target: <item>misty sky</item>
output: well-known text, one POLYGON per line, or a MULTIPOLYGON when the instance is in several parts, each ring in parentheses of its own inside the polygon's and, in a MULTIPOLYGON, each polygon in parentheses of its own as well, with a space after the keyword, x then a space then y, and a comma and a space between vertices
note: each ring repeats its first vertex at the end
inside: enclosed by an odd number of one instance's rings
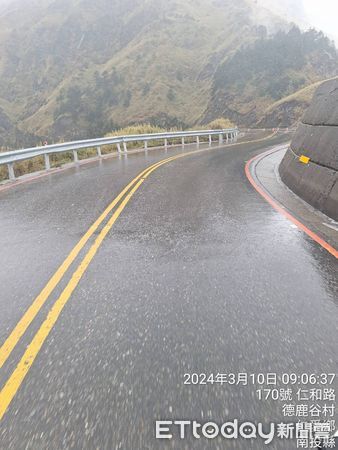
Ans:
MULTIPOLYGON (((338 16, 338 0, 294 0, 296 2, 300 2, 302 1, 307 15, 307 22, 311 25, 329 34, 331 38, 334 38, 338 47, 338 28, 337 24, 338 16)), ((0 5, 10 4, 14 0, 0 0, 0 5)))
POLYGON ((331 34, 335 39, 338 45, 338 28, 337 24, 338 18, 338 0, 303 0, 304 6, 306 10, 308 17, 308 22, 313 25, 317 28, 321 29, 326 32, 331 34))

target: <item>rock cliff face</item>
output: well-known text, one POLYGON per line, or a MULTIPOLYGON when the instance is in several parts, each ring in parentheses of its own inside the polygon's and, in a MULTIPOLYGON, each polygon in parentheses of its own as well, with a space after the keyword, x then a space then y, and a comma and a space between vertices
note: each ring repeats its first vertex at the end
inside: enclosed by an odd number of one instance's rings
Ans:
POLYGON ((335 220, 338 220, 338 92, 338 78, 324 83, 319 87, 295 134, 290 147, 281 164, 279 169, 282 180, 298 195, 310 204, 335 220), (311 159, 307 164, 302 163, 299 158, 303 155, 311 159))

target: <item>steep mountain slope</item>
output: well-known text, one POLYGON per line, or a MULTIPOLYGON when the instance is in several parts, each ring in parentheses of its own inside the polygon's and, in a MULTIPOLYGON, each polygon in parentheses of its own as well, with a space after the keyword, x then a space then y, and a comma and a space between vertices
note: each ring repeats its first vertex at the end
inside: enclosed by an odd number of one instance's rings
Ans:
POLYGON ((24 132, 14 125, 13 121, 11 121, 5 112, 0 107, 0 149, 7 150, 11 150, 11 147, 19 148, 25 145, 29 146, 36 144, 36 136, 32 135, 28 132, 24 132))
MULTIPOLYGON (((20 0, 11 2, 8 14, 0 18, 0 103, 11 120, 39 135, 51 135, 57 137, 72 137, 99 132, 117 122, 122 125, 151 116, 162 117, 173 116, 176 121, 195 121, 203 108, 208 90, 209 72, 213 73, 213 68, 230 48, 238 46, 242 41, 242 34, 235 26, 238 17, 247 15, 245 1, 241 0, 234 7, 230 1, 215 2, 208 0, 199 3, 195 1, 131 0, 99 0, 94 2, 87 0, 29 0, 24 3, 20 0), (209 58, 211 63, 209 69, 206 63, 209 58), (5 109, 9 102, 12 109, 5 109)), ((248 24, 243 36, 250 34, 248 24)))
POLYGON ((289 127, 297 124, 302 117, 304 112, 310 105, 314 94, 317 89, 322 83, 322 81, 312 84, 274 103, 267 108, 259 122, 258 126, 269 128, 270 127, 274 127, 277 122, 282 127, 289 127))
MULTIPOLYGON (((205 118, 206 122, 215 115, 224 115, 239 123, 250 125, 260 120, 265 110, 278 100, 290 95, 300 89, 317 81, 337 75, 337 57, 336 50, 331 41, 320 32, 313 30, 302 32, 297 27, 293 27, 287 32, 281 31, 270 37, 263 36, 252 44, 242 48, 218 67, 213 81, 212 94, 205 118)), ((303 107, 296 103, 295 107, 303 107)), ((275 125, 281 125, 277 120, 275 125)))
POLYGON ((320 66, 317 71, 314 63, 308 75, 309 61, 313 55, 309 51, 304 65, 282 70, 294 80, 288 87, 268 94, 263 90, 272 74, 264 68, 265 60, 252 77, 248 76, 248 87, 243 90, 238 82, 238 72, 234 66, 241 58, 241 52, 252 51, 257 42, 270 42, 271 36, 279 30, 289 31, 290 25, 268 4, 261 4, 256 0, 95 0, 11 0, 0 13, 0 109, 11 124, 11 133, 2 132, 2 140, 12 145, 25 141, 26 132, 49 139, 69 139, 103 134, 115 126, 122 126, 139 121, 147 121, 164 126, 195 124, 202 121, 208 121, 223 113, 242 123, 255 123, 270 104, 309 83, 332 76, 336 52, 328 46, 324 49, 329 57, 327 62, 320 58, 320 66), (15 143, 12 132, 19 128, 23 133, 17 132, 15 143), (232 75, 224 77, 229 67, 232 75), (255 114, 250 110, 256 102, 255 114))

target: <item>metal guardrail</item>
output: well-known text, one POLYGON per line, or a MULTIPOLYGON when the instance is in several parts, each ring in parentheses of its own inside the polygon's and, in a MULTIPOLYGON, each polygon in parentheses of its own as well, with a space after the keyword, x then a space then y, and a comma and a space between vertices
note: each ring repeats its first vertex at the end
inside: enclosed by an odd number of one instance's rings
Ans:
POLYGON ((136 135, 131 135, 102 138, 76 141, 30 148, 0 153, 0 165, 7 165, 9 178, 11 180, 15 180, 15 175, 14 164, 21 161, 30 159, 39 156, 44 156, 46 170, 51 169, 49 155, 72 151, 73 153, 74 163, 78 163, 78 151, 83 149, 96 148, 98 157, 102 157, 101 148, 106 145, 116 145, 118 154, 128 153, 127 142, 144 142, 144 149, 147 149, 149 141, 164 140, 164 146, 168 147, 168 140, 180 138, 183 146, 185 143, 185 138, 195 137, 198 145, 200 142, 200 138, 207 136, 211 145, 213 136, 218 136, 219 144, 223 143, 225 137, 226 141, 237 139, 238 134, 238 128, 230 128, 232 129, 210 130, 188 131, 165 133, 159 133, 136 135))

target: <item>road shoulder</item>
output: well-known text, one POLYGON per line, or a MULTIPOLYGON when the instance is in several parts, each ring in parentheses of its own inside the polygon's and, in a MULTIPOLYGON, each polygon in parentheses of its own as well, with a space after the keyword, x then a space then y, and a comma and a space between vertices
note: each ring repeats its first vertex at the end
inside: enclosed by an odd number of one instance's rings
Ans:
POLYGON ((296 226, 306 233, 319 244, 335 256, 338 257, 338 223, 314 208, 301 199, 288 188, 280 179, 278 169, 280 163, 287 149, 287 145, 282 145, 269 150, 251 159, 246 165, 246 174, 249 180, 256 190, 276 209, 285 216, 296 226))

